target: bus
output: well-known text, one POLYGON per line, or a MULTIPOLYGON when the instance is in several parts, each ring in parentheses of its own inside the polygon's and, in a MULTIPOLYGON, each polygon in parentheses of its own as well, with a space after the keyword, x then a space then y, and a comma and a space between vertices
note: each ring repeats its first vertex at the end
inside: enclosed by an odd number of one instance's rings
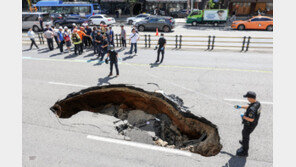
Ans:
POLYGON ((52 14, 52 13, 59 14, 65 14, 71 16, 79 16, 77 15, 83 16, 88 18, 89 17, 96 14, 100 14, 100 5, 87 2, 64 2, 61 0, 44 0, 37 2, 35 6, 36 6, 39 12, 46 12, 52 14))

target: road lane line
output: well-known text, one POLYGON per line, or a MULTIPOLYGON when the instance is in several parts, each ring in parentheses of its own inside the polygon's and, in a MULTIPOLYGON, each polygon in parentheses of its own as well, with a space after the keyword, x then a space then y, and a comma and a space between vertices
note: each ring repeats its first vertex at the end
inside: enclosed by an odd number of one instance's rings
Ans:
POLYGON ((168 148, 157 146, 146 144, 129 141, 127 141, 116 139, 102 137, 90 135, 87 135, 87 139, 97 140, 99 141, 111 143, 123 145, 140 148, 153 150, 158 151, 160 151, 175 154, 191 157, 192 155, 192 153, 175 149, 168 148))
MULTIPOLYGON (((235 99, 225 99, 223 100, 228 101, 241 102, 249 102, 247 100, 235 99)), ((263 102, 265 101, 262 102, 260 101, 261 104, 273 105, 273 102, 263 102)))
MULTIPOLYGON (((249 72, 264 73, 268 73, 272 74, 273 73, 272 71, 262 70, 243 69, 229 68, 225 68, 207 67, 187 66, 169 65, 160 65, 157 67, 166 68, 178 68, 187 69, 206 70, 224 71, 228 71, 245 72, 249 72)), ((87 60, 75 59, 65 59, 47 58, 36 58, 23 56, 22 58, 26 60, 33 60, 50 61, 69 62, 88 63, 97 63, 97 61, 88 62, 87 60)), ((147 64, 133 63, 129 63, 119 62, 119 64, 125 65, 142 66, 149 67, 152 65, 147 64)))
POLYGON ((85 87, 86 88, 91 86, 82 85, 72 84, 65 83, 55 82, 54 82, 48 82, 49 84, 60 85, 68 86, 79 87, 85 87))

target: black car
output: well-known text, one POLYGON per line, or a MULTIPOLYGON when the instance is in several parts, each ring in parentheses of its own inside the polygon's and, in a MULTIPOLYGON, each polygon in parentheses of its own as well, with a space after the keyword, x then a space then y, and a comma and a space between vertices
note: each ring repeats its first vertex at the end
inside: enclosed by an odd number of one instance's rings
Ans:
POLYGON ((135 23, 135 24, 139 31, 152 30, 156 30, 157 27, 159 31, 170 32, 175 26, 175 22, 173 18, 172 17, 164 16, 151 16, 141 21, 135 23))
POLYGON ((68 16, 66 17, 62 18, 64 19, 59 19, 54 21, 54 25, 57 27, 62 26, 66 26, 70 28, 72 28, 74 22, 77 26, 81 26, 84 23, 88 23, 88 19, 86 17, 76 16, 68 16))
POLYGON ((171 14, 170 15, 175 18, 183 18, 187 17, 190 12, 190 9, 187 13, 187 9, 182 9, 182 10, 171 12, 171 14))

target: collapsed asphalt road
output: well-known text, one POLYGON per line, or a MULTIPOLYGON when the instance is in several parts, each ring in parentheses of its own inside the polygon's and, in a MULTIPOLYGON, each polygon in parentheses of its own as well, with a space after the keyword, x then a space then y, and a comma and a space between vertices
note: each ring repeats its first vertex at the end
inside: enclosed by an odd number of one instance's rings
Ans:
POLYGON ((222 148, 220 141, 220 137, 216 125, 204 118, 193 115, 183 104, 183 100, 174 95, 166 95, 162 93, 154 92, 149 92, 136 87, 121 84, 117 85, 111 85, 91 87, 80 91, 80 92, 69 94, 65 99, 57 101, 50 109, 60 118, 69 118, 73 115, 81 111, 91 111, 91 112, 111 115, 121 120, 114 122, 117 131, 123 135, 125 135, 132 140, 133 136, 142 136, 147 139, 146 141, 151 144, 152 140, 157 145, 186 150, 206 156, 214 156, 218 154, 222 148), (143 136, 143 131, 147 132, 143 136))

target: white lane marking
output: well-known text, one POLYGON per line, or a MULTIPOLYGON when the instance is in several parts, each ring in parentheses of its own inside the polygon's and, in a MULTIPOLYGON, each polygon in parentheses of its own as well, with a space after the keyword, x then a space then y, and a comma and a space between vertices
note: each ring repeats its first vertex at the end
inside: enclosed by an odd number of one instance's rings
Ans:
MULTIPOLYGON (((241 102, 249 102, 247 100, 235 99, 225 99, 223 100, 228 101, 241 102)), ((264 104, 273 105, 273 102, 262 102, 260 101, 261 104, 264 104)))
POLYGON ((48 82, 49 84, 62 85, 67 86, 80 87, 85 87, 86 88, 91 86, 82 85, 70 84, 65 83, 53 82, 48 82))
POLYGON ((102 137, 90 135, 87 135, 87 139, 97 140, 100 141, 112 143, 117 144, 125 145, 135 147, 146 149, 148 149, 152 150, 165 152, 170 153, 186 156, 191 157, 192 155, 192 153, 175 149, 168 148, 157 146, 150 145, 146 144, 139 143, 128 141, 121 140, 109 138, 102 137))

